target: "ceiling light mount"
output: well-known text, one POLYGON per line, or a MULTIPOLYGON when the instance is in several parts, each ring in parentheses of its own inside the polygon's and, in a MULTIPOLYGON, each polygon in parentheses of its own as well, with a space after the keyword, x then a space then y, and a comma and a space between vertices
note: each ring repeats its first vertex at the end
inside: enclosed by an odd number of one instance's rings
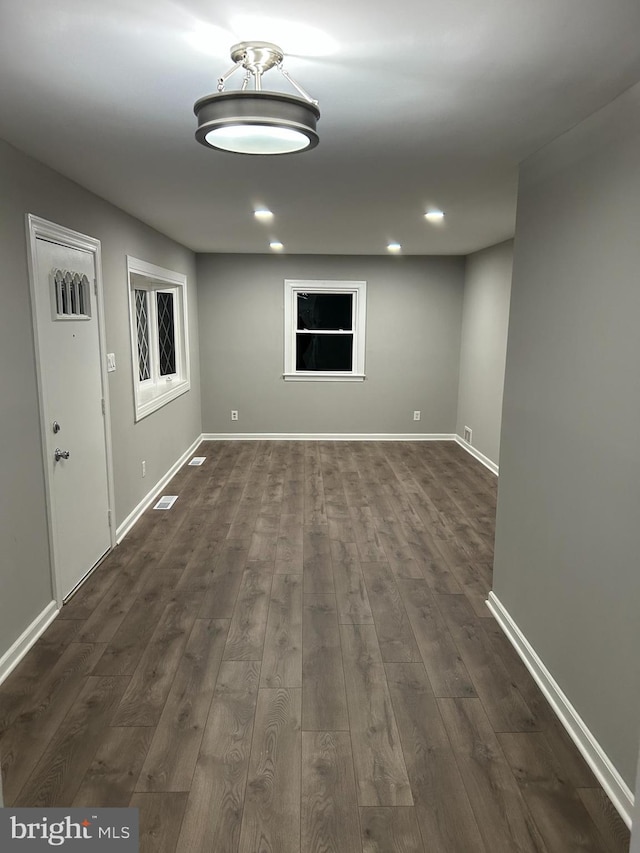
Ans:
POLYGON ((245 154, 282 154, 313 149, 319 142, 316 125, 320 115, 317 102, 282 67, 284 53, 278 46, 269 42, 240 42, 231 48, 230 55, 235 65, 218 79, 217 93, 200 98, 193 107, 198 120, 196 139, 204 145, 215 149, 245 154), (262 90, 262 76, 275 66, 297 91, 299 96, 262 90), (226 82, 240 67, 246 71, 240 91, 224 92, 226 82), (247 88, 252 79, 254 83, 254 89, 247 88))
POLYGON ((241 66, 255 77, 257 89, 262 75, 271 68, 279 66, 283 62, 284 52, 276 45, 269 42, 259 42, 241 42, 233 46, 230 52, 231 58, 235 64, 229 72, 218 80, 218 90, 222 92, 227 79, 241 66))

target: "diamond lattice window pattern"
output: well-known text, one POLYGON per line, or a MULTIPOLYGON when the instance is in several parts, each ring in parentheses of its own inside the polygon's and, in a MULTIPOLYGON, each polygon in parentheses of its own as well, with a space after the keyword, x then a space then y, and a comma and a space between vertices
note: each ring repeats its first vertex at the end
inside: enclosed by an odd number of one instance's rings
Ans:
POLYGON ((139 365, 139 378, 141 382, 150 379, 149 333, 148 303, 146 291, 135 289, 135 302, 137 326, 138 359, 139 365))

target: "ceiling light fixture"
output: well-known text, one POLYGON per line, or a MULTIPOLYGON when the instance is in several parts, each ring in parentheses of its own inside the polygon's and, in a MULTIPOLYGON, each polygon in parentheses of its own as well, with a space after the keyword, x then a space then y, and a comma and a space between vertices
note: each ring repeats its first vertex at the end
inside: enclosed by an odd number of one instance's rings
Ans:
POLYGON ((218 80, 217 93, 205 96, 195 103, 194 109, 198 122, 196 138, 201 144, 215 149, 250 155, 268 155, 292 153, 314 148, 319 142, 316 126, 320 113, 317 104, 300 85, 296 83, 282 66, 284 54, 276 44, 255 41, 238 43, 231 48, 232 68, 218 80), (276 67, 302 96, 262 90, 262 78, 265 72, 276 67), (226 82, 239 67, 246 71, 241 90, 230 92, 224 92, 226 82), (253 78, 254 89, 249 90, 248 85, 253 78))
POLYGON ((396 242, 390 242, 387 247, 388 251, 396 253, 401 251, 401 244, 400 244, 396 242))
POLYGON ((441 222, 444 218, 444 211, 437 209, 433 209, 428 211, 424 214, 425 218, 430 222, 441 222))
POLYGON ((262 220, 273 219, 273 212, 270 210, 265 208, 255 209, 254 214, 255 218, 262 220))
POLYGON ((271 249, 275 251, 279 251, 283 249, 284 247, 283 243, 279 241, 271 241, 269 245, 271 249))

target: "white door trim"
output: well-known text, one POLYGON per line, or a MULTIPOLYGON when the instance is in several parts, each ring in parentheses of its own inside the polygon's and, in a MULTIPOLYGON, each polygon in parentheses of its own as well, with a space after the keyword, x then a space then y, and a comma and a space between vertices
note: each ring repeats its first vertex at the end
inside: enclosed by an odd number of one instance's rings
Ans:
POLYGON ((26 221, 28 248, 28 264, 36 369, 40 416, 42 460, 45 481, 48 531, 51 561, 52 592, 58 606, 62 607, 63 599, 58 581, 56 549, 54 531, 55 511, 52 498, 52 485, 47 464, 47 426, 44 416, 45 411, 43 378, 44 370, 40 347, 36 306, 37 269, 36 254, 36 240, 40 238, 92 253, 94 257, 96 280, 95 302, 97 310, 102 392, 104 403, 104 427, 107 473, 108 503, 111 521, 109 534, 111 548, 115 547, 115 508, 113 474, 112 442, 110 424, 110 407, 108 381, 106 366, 106 334, 104 316, 103 285, 101 259, 101 244, 99 240, 48 221, 32 214, 27 214, 26 221))

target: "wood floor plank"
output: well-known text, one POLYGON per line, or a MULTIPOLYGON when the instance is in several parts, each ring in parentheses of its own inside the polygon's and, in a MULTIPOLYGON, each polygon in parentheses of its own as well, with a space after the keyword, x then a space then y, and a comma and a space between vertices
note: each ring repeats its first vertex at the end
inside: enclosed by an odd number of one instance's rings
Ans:
POLYGON ((253 561, 275 561, 276 557, 278 536, 277 531, 269 531, 263 532, 254 530, 251 536, 248 556, 248 560, 253 561))
POLYGON ((415 812, 428 853, 483 853, 485 849, 434 695, 423 665, 419 663, 385 663, 385 669, 415 804, 415 812))
POLYGON ((436 696, 445 697, 476 697, 476 693, 474 685, 434 600, 424 581, 396 580, 424 664, 436 696))
POLYGON ((439 699, 438 703, 478 825, 488 851, 492 853, 547 853, 547 849, 523 799, 479 699, 439 699))
POLYGON ((29 652, 3 682, 0 692, 0 736, 19 715, 23 711, 28 711, 32 706, 35 692, 41 689, 43 684, 43 673, 45 679, 50 676, 54 668, 76 637, 82 625, 82 620, 69 620, 56 618, 34 645, 29 652))
POLYGON ((304 730, 325 731, 349 730, 349 726, 340 637, 335 597, 331 595, 305 595, 303 606, 303 682, 302 721, 304 730))
POLYGON ((382 660, 374 626, 366 625, 340 625, 346 688, 359 804, 365 806, 407 806, 414 805, 382 660))
POLYGON ((330 543, 327 525, 305 525, 303 537, 303 557, 304 593, 331 593, 335 591, 334 585, 330 543))
POLYGON ((393 572, 385 561, 361 563, 369 598, 383 662, 397 662, 405 661, 414 662, 421 661, 421 657, 393 572))
POLYGON ((568 850, 579 850, 588 853, 602 853, 603 840, 576 791, 563 777, 562 770, 556 761, 543 733, 498 733, 498 740, 520 788, 522 794, 550 853, 563 853, 568 850))
MULTIPOLYGON (((418 825, 414 808, 408 807, 362 807, 360 811, 362 831, 362 853, 421 853, 425 850, 418 825)), ((436 849, 429 846, 428 850, 436 849)))
POLYGON ((415 555, 402 527, 397 520, 383 522, 374 517, 374 521, 382 547, 384 551, 389 565, 396 576, 401 578, 422 579, 424 575, 420 561, 416 560, 415 555))
POLYGON ((334 584, 335 588, 339 622, 347 624, 370 624, 374 621, 356 544, 351 542, 331 541, 331 550, 334 584))
POLYGON ((148 581, 158 557, 156 548, 145 549, 119 573, 118 583, 111 585, 81 629, 78 640, 82 642, 105 643, 111 641, 148 581))
POLYGON ((576 788, 589 788, 598 786, 596 778, 566 731, 557 718, 545 696, 533 680, 524 664, 494 618, 482 623, 486 634, 490 638, 494 648, 501 658, 511 681, 519 690, 536 719, 537 725, 544 733, 553 750, 557 760, 561 763, 564 772, 576 788))
POLYGON ((132 675, 136 668, 148 644, 167 605, 167 598, 176 585, 172 575, 158 573, 154 578, 152 589, 142 592, 121 622, 112 639, 107 643, 103 654, 93 670, 93 675, 132 675))
POLYGON ((489 639, 485 633, 482 622, 475 614, 465 595, 436 595, 435 600, 468 671, 495 732, 527 732, 537 729, 536 720, 517 688, 512 684, 501 660, 494 652, 489 639))
POLYGON ((328 530, 331 541, 342 543, 356 543, 355 530, 351 522, 348 505, 346 507, 346 514, 333 513, 328 516, 328 530))
POLYGON ((443 594, 455 594, 461 592, 459 580, 447 563, 439 545, 441 541, 434 538, 428 529, 411 531, 407 534, 410 541, 410 547, 421 568, 423 576, 432 592, 443 594))
POLYGON ((628 853, 630 842, 630 832, 623 820, 602 788, 579 788, 578 793, 590 816, 597 827, 604 842, 608 853, 628 853))
POLYGON ((272 573, 261 568, 253 567, 248 563, 248 568, 244 571, 230 625, 223 660, 261 660, 263 651, 272 579, 272 573))
POLYGON ((300 853, 301 763, 301 689, 263 689, 259 691, 238 853, 254 853, 259 850, 287 853, 300 853))
POLYGON ((110 588, 116 581, 123 565, 133 558, 133 548, 122 563, 111 556, 113 552, 111 552, 83 583, 73 596, 64 605, 58 616, 58 621, 70 619, 81 619, 86 620, 91 614, 110 588))
POLYGON ((89 676, 86 680, 72 707, 56 731, 40 761, 14 801, 15 807, 49 807, 70 805, 77 793, 82 780, 93 760, 102 736, 112 717, 115 709, 127 686, 128 678, 102 677, 89 676))
POLYGON ((139 809, 139 853, 177 853, 181 850, 177 845, 177 840, 180 830, 186 805, 187 793, 136 793, 131 797, 130 806, 139 809))
POLYGON ((350 519, 361 560, 364 562, 382 560, 386 561, 387 557, 378 533, 373 515, 369 506, 354 505, 350 499, 350 519))
POLYGON ((0 737, 0 756, 2 765, 4 804, 13 804, 27 779, 37 765, 50 742, 84 686, 86 678, 103 652, 105 645, 93 644, 73 643, 69 645, 49 671, 43 672, 28 705, 23 697, 20 703, 14 704, 10 716, 3 715, 0 737))
POLYGON ((105 730, 94 758, 87 770, 73 801, 73 807, 127 807, 150 745, 154 730, 149 727, 110 727, 105 730))
POLYGON ((177 670, 136 787, 138 792, 189 791, 223 653, 229 626, 228 620, 196 620, 177 670))
POLYGON ((260 672, 260 664, 254 661, 229 661, 221 664, 209 717, 205 729, 186 805, 185 814, 176 851, 209 851, 219 853, 237 853, 239 840, 260 672))
POLYGON ((280 518, 276 550, 276 565, 291 564, 292 569, 282 573, 302 573, 303 561, 303 532, 300 516, 293 514, 283 514, 280 518))
POLYGON ((195 620, 195 615, 186 608, 170 602, 165 609, 139 663, 134 672, 113 718, 112 725, 131 726, 155 726, 160 719, 170 688, 195 620))
POLYGON ((308 449, 305 453, 305 478, 303 490, 304 498, 304 518, 305 524, 313 525, 326 524, 327 519, 322 476, 316 457, 317 449, 308 449))
POLYGON ((272 688, 283 687, 302 688, 302 577, 296 574, 290 575, 274 575, 271 591, 262 662, 260 686, 272 688))
POLYGON ((283 499, 281 507, 282 515, 292 516, 302 522, 304 515, 304 476, 301 472, 299 477, 289 477, 285 480, 284 487, 283 499))
POLYGON ((198 614, 198 618, 228 619, 232 617, 248 555, 248 543, 242 540, 228 540, 224 545, 216 561, 208 588, 205 594, 198 614))
POLYGON ((301 842, 300 853, 362 853, 359 817, 350 736, 348 732, 302 732, 301 842))
POLYGON ((259 498, 254 498, 251 502, 245 501, 241 501, 233 521, 229 526, 228 536, 232 539, 240 540, 244 539, 251 540, 255 527, 260 505, 259 498))

